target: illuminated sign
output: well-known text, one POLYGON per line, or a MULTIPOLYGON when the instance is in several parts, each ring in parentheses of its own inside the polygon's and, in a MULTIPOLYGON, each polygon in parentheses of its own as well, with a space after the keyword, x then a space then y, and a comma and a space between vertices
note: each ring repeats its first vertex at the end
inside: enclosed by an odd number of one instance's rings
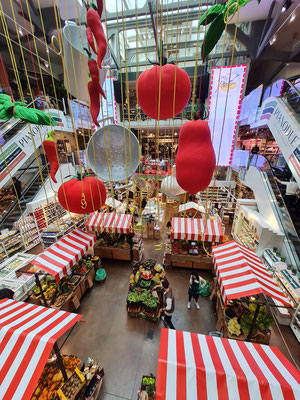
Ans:
POLYGON ((213 68, 211 82, 209 104, 209 124, 211 132, 214 149, 218 166, 227 166, 231 165, 235 134, 236 134, 237 123, 241 106, 241 99, 247 65, 237 65, 230 67, 217 67, 213 68))

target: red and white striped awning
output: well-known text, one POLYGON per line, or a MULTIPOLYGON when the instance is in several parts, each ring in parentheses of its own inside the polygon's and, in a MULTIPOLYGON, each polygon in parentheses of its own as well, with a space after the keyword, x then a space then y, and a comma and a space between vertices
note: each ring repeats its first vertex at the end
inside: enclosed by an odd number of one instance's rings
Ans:
POLYGON ((234 241, 219 245, 212 248, 212 254, 214 265, 224 304, 230 299, 234 299, 263 293, 287 305, 291 305, 281 289, 277 285, 273 278, 254 251, 251 250, 234 241))
POLYGON ((175 239, 190 240, 200 241, 202 240, 212 242, 221 242, 223 239, 223 233, 220 220, 212 219, 203 219, 181 218, 173 217, 172 220, 171 237, 175 239))
POLYGON ((156 400, 273 400, 296 400, 300 398, 300 373, 282 354, 276 347, 202 335, 194 333, 162 329, 158 362, 156 393, 156 400))
POLYGON ((96 241, 95 236, 88 233, 80 229, 76 229, 71 232, 60 239, 40 254, 35 260, 31 261, 31 264, 41 269, 54 276, 56 281, 59 282, 71 269, 96 241))
POLYGON ((130 227, 132 219, 132 214, 123 214, 109 213, 96 212, 92 213, 86 226, 88 232, 96 232, 103 231, 111 233, 120 233, 129 234, 130 230, 130 227))
POLYGON ((0 301, 0 400, 25 400, 30 399, 33 393, 53 346, 57 339, 61 336, 79 320, 83 316, 54 309, 12 300, 5 299, 0 301))

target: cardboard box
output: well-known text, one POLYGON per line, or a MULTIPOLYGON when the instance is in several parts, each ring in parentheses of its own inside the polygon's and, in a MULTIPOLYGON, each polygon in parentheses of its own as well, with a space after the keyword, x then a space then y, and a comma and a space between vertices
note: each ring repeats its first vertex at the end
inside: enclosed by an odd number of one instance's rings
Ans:
POLYGON ((115 259, 122 260, 126 260, 131 261, 131 251, 130 249, 114 248, 112 252, 112 258, 115 259))
POLYGON ((82 280, 81 278, 81 280, 77 286, 75 288, 73 292, 74 295, 80 300, 82 296, 81 286, 80 284, 82 280))
POLYGON ((87 289, 85 283, 85 277, 80 283, 81 295, 83 296, 85 293, 87 289))
POLYGON ((95 277, 95 267, 93 266, 88 272, 86 275, 86 277, 90 277, 93 281, 95 277))

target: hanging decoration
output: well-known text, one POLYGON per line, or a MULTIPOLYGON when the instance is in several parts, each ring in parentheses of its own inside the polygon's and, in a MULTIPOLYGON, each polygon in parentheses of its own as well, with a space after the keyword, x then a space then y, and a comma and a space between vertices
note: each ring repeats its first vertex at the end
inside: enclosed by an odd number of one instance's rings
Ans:
POLYGON ((178 114, 185 108, 189 100, 191 92, 191 84, 188 74, 182 69, 173 64, 166 64, 161 67, 159 65, 155 65, 151 68, 142 72, 137 81, 137 92, 139 105, 145 114, 152 119, 163 120, 175 117, 178 114))
POLYGON ((46 113, 42 111, 35 108, 28 108, 26 103, 17 101, 14 101, 13 97, 6 94, 0 94, 0 120, 7 120, 13 117, 18 118, 26 122, 32 123, 38 125, 50 125, 54 126, 57 125, 56 121, 46 113))
POLYGON ((182 189, 179 185, 176 179, 176 166, 173 166, 171 175, 163 179, 161 185, 161 189, 165 191, 167 193, 177 196, 186 192, 182 189))
MULTIPOLYGON (((91 31, 96 41, 97 47, 97 59, 98 65, 101 70, 102 66, 102 62, 106 53, 107 48, 107 44, 104 32, 101 21, 101 16, 103 8, 103 4, 101 5, 97 13, 97 7, 93 3, 89 3, 88 9, 86 18, 88 27, 91 31)), ((102 3, 99 0, 98 3, 102 3)), ((93 42, 93 36, 92 39, 93 42)))
MULTIPOLYGON (((210 7, 201 17, 199 21, 199 26, 202 25, 204 26, 209 25, 209 27, 207 30, 202 44, 201 51, 202 60, 205 60, 207 56, 211 53, 221 36, 224 31, 229 17, 233 17, 237 10, 245 5, 252 0, 225 0, 223 4, 216 4, 210 7)), ((257 0, 259 4, 261 0, 257 0)))
POLYGON ((88 90, 90 98, 90 111, 93 121, 96 126, 100 126, 97 119, 100 111, 100 95, 106 99, 106 96, 100 84, 100 77, 98 68, 102 69, 102 62, 107 50, 107 43, 101 21, 101 17, 103 9, 103 3, 101 0, 97 0, 97 8, 92 2, 86 7, 88 8, 87 15, 87 23, 86 34, 89 45, 97 56, 97 61, 93 59, 88 49, 84 48, 88 55, 88 63, 89 73, 88 90), (95 38, 97 45, 97 50, 93 39, 95 38))
POLYGON ((192 194, 194 194, 207 188, 211 181, 216 164, 216 158, 212 143, 210 130, 207 122, 203 120, 198 119, 198 113, 194 110, 194 119, 183 124, 180 130, 178 148, 176 159, 176 179, 181 188, 192 194))
POLYGON ((50 164, 50 175, 52 180, 56 183, 57 183, 57 181, 55 177, 56 173, 58 170, 59 166, 59 162, 57 148, 56 142, 55 142, 53 137, 56 133, 52 130, 48 132, 48 136, 43 142, 43 146, 48 160, 50 164))
POLYGON ((58 200, 62 207, 68 211, 79 214, 87 214, 98 210, 105 204, 106 198, 106 189, 103 183, 98 179, 92 176, 82 175, 78 173, 77 177, 74 177, 60 186, 58 192, 58 200))

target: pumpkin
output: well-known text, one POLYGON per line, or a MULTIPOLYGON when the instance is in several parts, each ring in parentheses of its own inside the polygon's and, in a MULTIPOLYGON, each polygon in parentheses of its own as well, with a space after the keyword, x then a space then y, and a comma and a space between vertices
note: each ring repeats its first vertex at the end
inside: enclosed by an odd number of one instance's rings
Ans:
POLYGON ((202 120, 192 120, 183 124, 180 130, 178 148, 176 158, 176 178, 178 183, 181 188, 192 194, 194 194, 207 188, 209 185, 212 178, 216 163, 215 154, 211 140, 211 133, 207 122, 202 120))
POLYGON ((79 173, 78 176, 68 181, 63 183, 59 188, 58 193, 58 199, 63 208, 71 212, 81 214, 87 214, 97 210, 101 208, 105 204, 106 198, 106 189, 103 183, 99 179, 90 176, 82 177, 79 173))
POLYGON ((183 110, 187 104, 189 100, 191 92, 191 84, 188 74, 182 69, 172 64, 167 64, 161 67, 156 65, 149 69, 142 72, 137 81, 137 96, 139 105, 145 114, 152 119, 161 120, 173 118, 183 110), (161 91, 159 97, 159 86, 161 86, 161 91), (175 87, 175 103, 174 100, 174 85, 175 87))

